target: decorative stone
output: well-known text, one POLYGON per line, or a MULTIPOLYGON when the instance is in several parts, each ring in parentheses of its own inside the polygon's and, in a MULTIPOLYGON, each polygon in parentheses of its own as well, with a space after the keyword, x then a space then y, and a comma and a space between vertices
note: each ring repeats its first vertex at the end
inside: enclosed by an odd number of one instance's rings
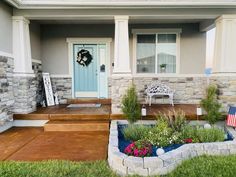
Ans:
POLYGON ((164 149, 163 148, 159 148, 156 150, 156 154, 159 156, 165 153, 164 149))
POLYGON ((212 126, 210 124, 206 123, 205 125, 204 123, 204 128, 206 129, 210 129, 212 126))

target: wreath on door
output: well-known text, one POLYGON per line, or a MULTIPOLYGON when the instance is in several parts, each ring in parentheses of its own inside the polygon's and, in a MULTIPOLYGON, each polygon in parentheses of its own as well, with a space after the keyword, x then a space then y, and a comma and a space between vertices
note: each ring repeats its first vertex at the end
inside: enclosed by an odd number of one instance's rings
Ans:
POLYGON ((83 67, 87 66, 92 62, 93 58, 89 51, 84 49, 80 50, 77 54, 77 60, 76 60, 78 63, 79 64, 83 66, 83 67))

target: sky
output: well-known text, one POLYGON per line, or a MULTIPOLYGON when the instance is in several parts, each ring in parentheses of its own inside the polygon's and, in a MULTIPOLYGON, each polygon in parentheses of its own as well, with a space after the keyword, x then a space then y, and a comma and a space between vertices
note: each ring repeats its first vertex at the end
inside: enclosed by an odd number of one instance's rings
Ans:
POLYGON ((206 68, 212 68, 213 61, 214 49, 215 33, 215 28, 213 28, 213 29, 207 32, 207 37, 206 52, 206 68))

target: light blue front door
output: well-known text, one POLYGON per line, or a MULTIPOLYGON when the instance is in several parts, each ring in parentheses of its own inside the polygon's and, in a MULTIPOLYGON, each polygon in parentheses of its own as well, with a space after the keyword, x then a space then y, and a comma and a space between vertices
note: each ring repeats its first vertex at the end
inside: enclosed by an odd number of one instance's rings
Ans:
POLYGON ((99 63, 97 51, 98 48, 96 44, 89 44, 83 45, 78 44, 74 45, 74 61, 73 59, 74 65, 74 89, 75 97, 99 97, 98 88, 98 67, 99 63), (83 66, 76 62, 77 58, 77 53, 83 49, 89 51, 93 58, 92 62, 87 66, 83 66))

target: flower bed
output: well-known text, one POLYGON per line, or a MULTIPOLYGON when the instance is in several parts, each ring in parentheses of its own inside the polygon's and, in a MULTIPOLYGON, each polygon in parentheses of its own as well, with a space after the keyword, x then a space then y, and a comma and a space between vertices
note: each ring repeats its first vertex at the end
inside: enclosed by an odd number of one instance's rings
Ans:
MULTIPOLYGON (((124 175, 128 175, 137 174, 145 176, 152 175, 159 175, 166 174, 171 171, 180 163, 184 160, 187 159, 205 154, 214 155, 221 155, 236 154, 236 141, 215 142, 211 143, 191 143, 177 146, 173 145, 165 149, 165 153, 157 157, 155 153, 156 149, 152 149, 152 153, 151 157, 139 157, 129 156, 124 153, 125 147, 131 142, 126 142, 122 140, 122 136, 121 132, 122 126, 128 125, 128 121, 112 121, 110 129, 110 133, 108 151, 108 161, 111 168, 119 174, 124 175)), ((232 128, 226 127, 227 130, 234 140, 235 132, 232 128)), ((153 121, 142 121, 142 124, 150 125, 156 123, 153 121)))

